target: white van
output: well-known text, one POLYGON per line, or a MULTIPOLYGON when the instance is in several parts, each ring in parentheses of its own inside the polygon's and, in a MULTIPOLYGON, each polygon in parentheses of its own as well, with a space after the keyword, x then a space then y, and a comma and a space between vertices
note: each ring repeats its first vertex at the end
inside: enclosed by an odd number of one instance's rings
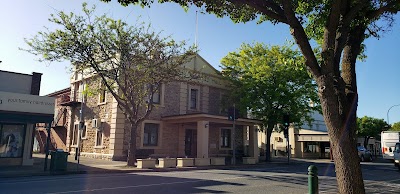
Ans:
POLYGON ((393 151, 394 157, 394 162, 395 166, 399 168, 400 171, 400 164, 399 166, 400 160, 400 142, 398 142, 395 144, 394 153, 393 151))
POLYGON ((399 142, 400 142, 400 137, 399 139, 400 133, 399 131, 384 131, 382 132, 381 133, 381 141, 382 155, 384 159, 389 159, 393 160, 394 158, 393 152, 395 148, 396 143, 399 142))

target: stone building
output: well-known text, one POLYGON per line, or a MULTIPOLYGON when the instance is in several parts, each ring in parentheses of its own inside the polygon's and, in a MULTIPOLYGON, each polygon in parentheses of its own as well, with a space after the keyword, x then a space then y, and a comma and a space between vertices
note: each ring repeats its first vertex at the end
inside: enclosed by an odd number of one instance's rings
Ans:
POLYGON ((0 70, 0 166, 21 165, 33 165, 32 153, 34 129, 36 123, 45 123, 49 124, 53 121, 54 105, 54 98, 39 96, 42 73, 24 74, 0 70))
MULTIPOLYGON (((311 124, 304 124, 300 127, 290 126, 288 134, 289 138, 289 142, 291 150, 291 157, 302 158, 330 158, 330 141, 325 123, 322 115, 316 112, 311 114, 314 120, 311 124)), ((272 156, 286 155, 286 143, 287 141, 282 132, 273 131, 271 138, 271 152, 272 156)), ((260 134, 260 142, 266 142, 265 139, 266 138, 265 134, 260 134)), ((262 145, 265 147, 265 144, 262 145)))
MULTIPOLYGON (((138 129, 137 142, 137 158, 180 157, 207 158, 212 157, 225 157, 228 163, 233 154, 233 142, 235 142, 235 155, 239 157, 248 156, 258 157, 257 136, 257 130, 256 125, 261 123, 259 121, 240 117, 236 122, 235 132, 232 126, 233 122, 228 119, 221 102, 227 90, 227 86, 220 73, 199 55, 184 66, 188 69, 199 69, 206 79, 195 82, 177 81, 163 84, 155 101, 157 105, 150 115, 141 125, 138 129)), ((114 160, 126 160, 127 154, 130 130, 129 126, 115 99, 106 91, 82 98, 81 91, 82 87, 92 86, 97 83, 89 81, 92 79, 75 74, 71 81, 71 95, 70 102, 64 104, 69 106, 70 121, 68 121, 66 147, 73 155, 78 145, 78 134, 80 119, 80 111, 82 107, 82 120, 85 126, 82 131, 81 156, 114 160)))

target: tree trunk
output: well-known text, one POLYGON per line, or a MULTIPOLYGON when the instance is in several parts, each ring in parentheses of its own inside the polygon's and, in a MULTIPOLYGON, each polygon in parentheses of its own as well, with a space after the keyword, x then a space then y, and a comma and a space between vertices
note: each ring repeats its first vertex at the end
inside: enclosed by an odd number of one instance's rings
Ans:
POLYGON ((327 126, 332 148, 338 186, 338 190, 340 194, 349 193, 364 194, 365 192, 361 168, 356 147, 357 143, 356 134, 356 114, 358 102, 355 67, 356 58, 360 52, 359 45, 362 43, 358 41, 362 36, 362 34, 354 34, 354 30, 349 36, 343 51, 343 55, 341 73, 341 77, 338 77, 328 71, 323 73, 323 75, 317 78, 320 99, 325 122, 327 126))
POLYGON ((330 138, 333 155, 334 160, 339 193, 365 193, 361 169, 357 156, 355 132, 355 118, 356 104, 348 103, 339 103, 339 97, 335 93, 333 85, 333 78, 322 81, 318 85, 327 85, 324 90, 325 91, 320 92, 320 98, 325 122, 328 129, 328 133, 330 138))
POLYGON ((266 162, 272 161, 271 160, 271 137, 274 126, 272 123, 273 122, 268 121, 268 123, 266 135, 266 162))
POLYGON ((369 140, 370 138, 370 136, 366 136, 364 140, 364 146, 367 150, 369 140))
POLYGON ((133 124, 131 123, 130 139, 129 143, 129 147, 127 161, 127 166, 135 166, 136 158, 136 144, 137 128, 137 124, 133 124))

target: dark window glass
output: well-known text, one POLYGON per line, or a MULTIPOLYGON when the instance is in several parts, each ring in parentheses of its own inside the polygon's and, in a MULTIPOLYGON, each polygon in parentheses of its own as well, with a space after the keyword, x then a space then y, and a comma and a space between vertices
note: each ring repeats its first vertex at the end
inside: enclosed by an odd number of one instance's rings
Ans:
POLYGON ((228 129, 225 128, 221 129, 221 147, 224 148, 230 148, 231 146, 231 129, 228 129))
POLYGON ((197 100, 198 90, 196 89, 191 89, 190 94, 190 109, 197 109, 197 100))
POLYGON ((158 136, 159 124, 151 123, 145 123, 144 132, 143 141, 143 145, 146 146, 157 146, 158 142, 158 136))
POLYGON ((17 158, 22 157, 23 149, 23 144, 25 132, 25 125, 17 124, 0 124, 0 158, 17 158))

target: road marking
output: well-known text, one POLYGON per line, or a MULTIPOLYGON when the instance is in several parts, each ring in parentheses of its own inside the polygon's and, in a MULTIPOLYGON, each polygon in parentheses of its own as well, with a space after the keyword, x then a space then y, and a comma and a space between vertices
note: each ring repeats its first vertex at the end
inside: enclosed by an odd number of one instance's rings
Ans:
POLYGON ((159 183, 155 184, 139 185, 129 186, 117 187, 113 187, 94 189, 81 190, 71 191, 58 192, 48 193, 49 194, 53 194, 72 193, 93 192, 96 191, 112 190, 121 189, 135 188, 144 187, 157 186, 168 185, 179 184, 192 183, 201 182, 212 181, 231 180, 238 179, 242 179, 246 177, 231 177, 233 178, 216 179, 202 180, 184 181, 175 182, 167 183, 159 183))
POLYGON ((53 182, 61 180, 69 181, 80 180, 84 180, 94 178, 101 178, 120 177, 125 177, 140 176, 137 174, 127 174, 123 173, 125 174, 117 174, 119 175, 114 174, 108 175, 104 174, 100 175, 87 175, 79 176, 81 175, 75 176, 60 177, 46 178, 41 178, 34 180, 16 180, 12 182, 0 182, 0 185, 9 184, 31 183, 49 182, 53 182))

